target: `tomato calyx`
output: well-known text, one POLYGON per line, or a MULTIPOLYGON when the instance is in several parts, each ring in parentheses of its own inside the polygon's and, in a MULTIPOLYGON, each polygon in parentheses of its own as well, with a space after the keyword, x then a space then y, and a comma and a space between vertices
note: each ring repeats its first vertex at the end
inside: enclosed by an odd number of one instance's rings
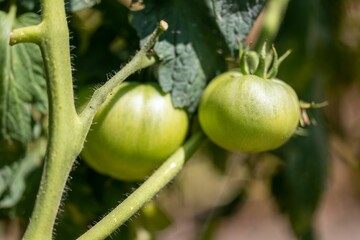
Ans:
POLYGON ((260 77, 264 79, 272 79, 276 77, 280 65, 291 52, 290 50, 286 51, 284 54, 279 57, 276 48, 272 45, 271 51, 267 52, 267 46, 266 41, 260 51, 260 52, 249 50, 249 45, 244 49, 240 43, 239 54, 240 70, 242 74, 247 75, 255 75, 260 77))
MULTIPOLYGON (((241 43, 239 43, 239 67, 241 74, 246 75, 254 75, 259 77, 263 79, 268 79, 272 80, 276 79, 276 76, 281 63, 288 57, 291 52, 291 50, 286 51, 284 54, 279 57, 276 48, 272 44, 271 50, 267 52, 267 43, 265 42, 259 52, 254 51, 249 49, 249 45, 244 49, 241 43)), ((300 113, 300 120, 299 118, 300 129, 310 125, 314 125, 317 123, 313 118, 309 116, 308 111, 310 109, 314 109, 321 108, 327 106, 327 102, 323 102, 319 103, 311 102, 299 101, 300 113)))

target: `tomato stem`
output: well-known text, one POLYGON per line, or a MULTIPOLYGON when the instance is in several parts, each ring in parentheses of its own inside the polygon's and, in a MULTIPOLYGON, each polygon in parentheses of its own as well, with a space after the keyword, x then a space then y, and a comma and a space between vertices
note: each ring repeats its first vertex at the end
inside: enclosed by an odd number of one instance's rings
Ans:
POLYGON ((206 138, 204 134, 200 131, 192 135, 189 140, 166 160, 145 182, 119 205, 89 230, 78 238, 78 240, 97 240, 104 239, 107 237, 139 210, 175 177, 182 169, 185 163, 195 152, 201 145, 206 138))
POLYGON ((40 43, 42 33, 41 30, 41 26, 39 23, 38 25, 34 25, 20 28, 13 30, 10 34, 10 38, 9 43, 10 45, 14 45, 20 43, 22 43, 31 42, 39 45, 40 43))
POLYGON ((81 146, 80 139, 80 123, 75 108, 74 100, 70 58, 69 35, 64 4, 62 0, 44 0, 41 2, 42 8, 42 22, 38 25, 14 30, 11 42, 15 43, 22 42, 34 42, 40 46, 45 68, 49 106, 49 134, 46 155, 42 177, 34 209, 23 239, 38 240, 42 239, 47 240, 52 238, 54 225, 67 179, 81 146))
POLYGON ((12 32, 9 43, 13 45, 19 43, 30 42, 38 44, 40 47, 45 67, 49 105, 49 135, 43 173, 34 209, 23 239, 32 240, 52 239, 54 225, 66 183, 74 162, 81 150, 93 118, 97 110, 115 86, 119 84, 131 74, 155 62, 147 57, 147 52, 152 48, 160 34, 167 29, 167 23, 162 21, 159 26, 151 35, 148 41, 129 63, 101 88, 96 91, 90 103, 80 116, 76 113, 74 101, 70 58, 69 33, 63 0, 41 0, 42 18, 41 24, 17 29, 12 32))
POLYGON ((83 126, 83 136, 84 140, 89 129, 91 125, 93 119, 97 111, 102 104, 115 87, 122 83, 127 77, 136 72, 156 62, 156 58, 153 56, 149 58, 148 53, 152 48, 156 42, 158 37, 162 32, 166 31, 168 26, 166 22, 162 20, 158 26, 148 39, 148 40, 144 45, 137 53, 130 62, 126 65, 116 74, 102 86, 94 92, 93 96, 86 107, 82 111, 79 116, 83 126))

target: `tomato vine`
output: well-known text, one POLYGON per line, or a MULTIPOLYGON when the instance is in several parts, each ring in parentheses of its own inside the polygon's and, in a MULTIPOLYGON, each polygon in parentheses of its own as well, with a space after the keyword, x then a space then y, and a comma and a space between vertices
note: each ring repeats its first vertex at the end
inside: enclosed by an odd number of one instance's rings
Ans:
MULTIPOLYGON (((41 50, 47 75, 49 106, 49 137, 46 157, 41 184, 31 219, 23 238, 28 240, 51 239, 53 235, 53 229, 61 199, 69 173, 76 158, 80 152, 96 112, 114 87, 118 85, 131 74, 151 64, 154 59, 148 57, 148 53, 161 33, 167 30, 167 23, 162 21, 141 49, 128 64, 121 69, 115 76, 95 92, 89 103, 78 116, 76 112, 74 101, 70 59, 69 36, 63 0, 50 1, 42 0, 42 21, 37 25, 16 29, 10 35, 10 45, 28 42, 38 44, 41 50)), ((155 176, 158 184, 149 191, 134 192, 143 196, 143 200, 131 198, 122 204, 134 204, 133 210, 128 214, 120 212, 116 213, 126 219, 138 209, 169 181, 155 176)), ((201 138, 197 136, 196 140, 192 140, 185 149, 179 150, 159 174, 167 171, 169 180, 176 175, 177 171, 171 171, 174 167, 180 165, 172 161, 184 161, 186 157, 189 157, 187 149, 191 149, 199 144, 201 138)), ((100 229, 101 233, 106 236, 112 233, 100 229)), ((116 221, 112 226, 118 227, 121 223, 116 221)), ((91 231, 100 231, 95 228, 91 231)))

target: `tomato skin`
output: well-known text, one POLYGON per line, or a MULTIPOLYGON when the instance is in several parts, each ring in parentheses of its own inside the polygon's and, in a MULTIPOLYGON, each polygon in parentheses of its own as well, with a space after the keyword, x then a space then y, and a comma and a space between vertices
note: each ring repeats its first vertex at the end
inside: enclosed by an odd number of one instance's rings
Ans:
POLYGON ((213 142, 230 151, 241 152, 260 152, 274 149, 280 146, 288 140, 294 133, 298 125, 300 117, 300 109, 298 97, 293 89, 285 83, 276 79, 263 79, 254 75, 242 75, 236 72, 226 72, 213 79, 205 90, 199 106, 199 118, 200 124, 205 133, 213 142))
POLYGON ((185 139, 188 129, 188 117, 185 110, 173 108, 170 95, 163 93, 158 85, 154 84, 143 84, 131 82, 120 85, 106 101, 101 107, 94 118, 94 123, 88 134, 86 143, 81 155, 90 166, 99 172, 120 180, 140 180, 147 176, 178 148, 185 139))

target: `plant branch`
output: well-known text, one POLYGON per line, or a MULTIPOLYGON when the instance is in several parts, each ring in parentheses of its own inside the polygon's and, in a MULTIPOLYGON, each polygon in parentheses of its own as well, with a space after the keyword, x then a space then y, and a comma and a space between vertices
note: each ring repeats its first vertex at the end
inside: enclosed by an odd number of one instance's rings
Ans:
POLYGON ((121 70, 102 86, 95 91, 91 99, 88 104, 83 110, 80 114, 80 120, 84 127, 84 137, 85 137, 91 125, 93 119, 97 111, 102 104, 106 99, 113 89, 122 82, 129 76, 135 72, 140 70, 148 66, 154 62, 154 58, 150 59, 148 56, 149 50, 151 50, 158 38, 161 33, 167 30, 168 24, 164 21, 160 21, 159 25, 149 37, 147 41, 141 49, 137 53, 128 64, 124 66, 121 70))
POLYGON ((41 28, 41 24, 37 24, 39 25, 35 25, 21 28, 15 29, 10 33, 10 40, 9 44, 12 45, 14 45, 20 43, 24 43, 29 42, 34 43, 40 45, 41 38, 42 34, 41 28))
POLYGON ((12 35, 12 42, 35 42, 40 46, 47 76, 47 82, 49 105, 49 137, 43 174, 34 210, 29 224, 23 239, 32 240, 47 240, 52 238, 53 229, 64 188, 73 164, 81 150, 93 118, 97 110, 115 86, 119 84, 131 74, 149 65, 150 60, 147 56, 148 51, 152 48, 161 32, 167 30, 167 23, 162 21, 144 46, 125 67, 102 87, 96 91, 88 107, 79 118, 76 112, 74 102, 70 58, 69 37, 63 0, 50 1, 42 0, 42 22, 36 26, 17 29, 12 35))
POLYGON ((119 84, 131 74, 151 64, 152 60, 147 55, 161 33, 167 29, 167 22, 161 21, 157 29, 150 35, 149 39, 133 59, 102 87, 97 90, 87 106, 80 116, 76 113, 74 101, 70 58, 69 35, 63 0, 42 0, 42 22, 38 25, 15 29, 10 36, 10 44, 33 42, 40 46, 45 67, 49 105, 49 134, 46 157, 40 186, 32 216, 23 238, 27 240, 47 240, 52 239, 54 225, 67 179, 76 158, 81 151, 93 118, 97 110, 115 86, 119 84))
POLYGON ((192 135, 192 136, 189 140, 172 155, 136 190, 132 194, 94 226, 81 236, 77 240, 97 240, 104 239, 107 237, 139 210, 147 202, 152 198, 174 178, 184 166, 185 161, 189 159, 192 155, 199 147, 205 138, 204 134, 200 131, 192 135))
POLYGON ((22 28, 15 30, 12 35, 13 42, 34 42, 38 44, 41 50, 45 68, 49 106, 49 133, 46 156, 42 177, 34 209, 23 239, 32 240, 47 240, 52 239, 54 225, 67 179, 76 158, 81 149, 82 143, 80 139, 81 126, 76 112, 74 103, 72 79, 70 59, 69 36, 64 4, 63 0, 42 0, 42 22, 36 26, 22 28))

